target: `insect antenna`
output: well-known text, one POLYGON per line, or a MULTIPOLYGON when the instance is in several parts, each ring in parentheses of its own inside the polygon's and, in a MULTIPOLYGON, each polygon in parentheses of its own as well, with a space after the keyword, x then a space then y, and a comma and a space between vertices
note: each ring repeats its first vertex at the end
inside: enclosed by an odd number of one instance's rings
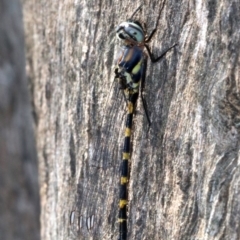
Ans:
POLYGON ((131 16, 129 19, 132 19, 135 14, 142 8, 143 4, 141 4, 135 11, 131 16))

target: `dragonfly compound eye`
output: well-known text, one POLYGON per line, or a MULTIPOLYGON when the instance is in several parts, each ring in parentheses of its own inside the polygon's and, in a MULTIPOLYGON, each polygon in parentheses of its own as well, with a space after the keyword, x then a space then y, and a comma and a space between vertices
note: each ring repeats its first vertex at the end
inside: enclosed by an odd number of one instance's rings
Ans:
POLYGON ((133 22, 123 22, 118 26, 117 31, 116 31, 119 38, 122 39, 132 39, 137 42, 143 42, 144 40, 144 32, 141 26, 133 22))

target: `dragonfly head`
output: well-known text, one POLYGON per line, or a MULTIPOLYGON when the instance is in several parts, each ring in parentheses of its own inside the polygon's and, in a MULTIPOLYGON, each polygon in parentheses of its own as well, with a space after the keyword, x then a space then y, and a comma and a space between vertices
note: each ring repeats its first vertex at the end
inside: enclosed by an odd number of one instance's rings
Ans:
POLYGON ((134 42, 141 43, 144 41, 144 31, 141 25, 138 21, 133 21, 129 20, 129 21, 124 22, 119 25, 116 30, 117 35, 119 39, 129 41, 127 40, 131 41, 133 40, 134 42))

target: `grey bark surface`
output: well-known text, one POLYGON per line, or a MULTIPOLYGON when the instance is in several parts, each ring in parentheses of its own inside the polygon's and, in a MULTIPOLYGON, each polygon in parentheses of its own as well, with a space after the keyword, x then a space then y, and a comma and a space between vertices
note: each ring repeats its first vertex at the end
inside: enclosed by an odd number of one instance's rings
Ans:
POLYGON ((24 39, 22 9, 19 1, 5 0, 0 0, 0 177, 1 181, 0 188, 0 240, 16 240, 20 239, 29 240, 36 240, 40 239, 40 206, 38 180, 37 157, 33 126, 34 126, 31 111, 31 107, 27 84, 25 68, 24 39))
MULTIPOLYGON (((129 239, 197 240, 240 239, 240 173, 239 169, 240 93, 240 59, 239 55, 240 37, 240 7, 238 0, 188 1, 144 1, 143 9, 136 16, 140 21, 145 23, 149 34, 154 27, 156 19, 160 16, 158 29, 151 42, 150 47, 156 56, 177 41, 179 45, 158 63, 152 64, 148 61, 145 95, 152 124, 149 132, 147 120, 139 98, 134 118, 133 138, 129 187, 129 219, 128 223, 129 239)), ((24 0, 24 9, 28 56, 28 73, 32 83, 32 91, 37 133, 37 143, 41 177, 42 239, 118 239, 118 189, 126 112, 124 99, 114 80, 114 63, 120 44, 115 38, 114 30, 117 25, 128 18, 142 2, 122 1, 117 2, 107 1, 43 1, 24 0), (86 221, 95 218, 93 228, 88 231, 86 221), (75 216, 70 225, 70 216, 73 211, 75 216), (78 225, 78 219, 84 222, 82 226, 78 225)))

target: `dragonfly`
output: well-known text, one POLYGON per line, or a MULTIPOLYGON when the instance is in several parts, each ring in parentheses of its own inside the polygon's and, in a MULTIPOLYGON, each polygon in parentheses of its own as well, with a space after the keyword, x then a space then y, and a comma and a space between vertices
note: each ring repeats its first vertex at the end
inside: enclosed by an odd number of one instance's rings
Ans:
MULTIPOLYGON (((150 128, 151 122, 147 110, 147 105, 143 95, 145 84, 148 57, 152 61, 150 62, 155 63, 162 59, 169 51, 177 45, 176 43, 172 45, 164 51, 157 57, 154 56, 148 45, 157 30, 157 23, 149 36, 147 36, 146 31, 140 22, 134 19, 137 12, 139 12, 143 5, 142 5, 137 8, 129 19, 119 24, 116 29, 115 32, 122 45, 119 52, 114 73, 114 80, 118 82, 119 87, 122 91, 127 107, 127 113, 125 125, 125 132, 122 155, 122 160, 120 172, 119 200, 118 211, 119 235, 118 240, 128 240, 128 234, 127 222, 128 216, 128 185, 130 172, 129 163, 131 155, 131 140, 133 120, 134 113, 137 101, 140 94, 148 124, 150 128)), ((98 224, 101 224, 102 220, 100 219, 104 212, 98 211, 96 207, 92 207, 91 211, 83 213, 79 210, 72 210, 69 217, 70 225, 78 232, 94 233, 94 239, 98 239, 98 233, 94 231, 98 224)), ((106 201, 101 197, 97 193, 96 204, 106 201)), ((92 197, 87 198, 92 200, 92 197)))
POLYGON ((120 183, 119 217, 118 221, 119 223, 119 240, 127 240, 128 233, 127 229, 128 195, 129 170, 129 166, 131 142, 132 123, 135 106, 139 95, 139 87, 140 89, 140 93, 149 126, 151 124, 149 116, 147 112, 146 102, 143 96, 143 91, 145 84, 147 65, 147 58, 150 57, 152 63, 156 63, 164 57, 166 53, 177 45, 176 43, 171 46, 159 56, 155 58, 148 45, 157 29, 155 27, 149 36, 146 35, 146 32, 139 21, 134 20, 134 15, 141 9, 142 5, 136 9, 136 10, 128 20, 119 24, 116 30, 117 37, 119 38, 122 43, 122 47, 117 60, 117 66, 115 69, 115 78, 119 84, 119 88, 123 90, 124 97, 127 104, 127 114, 125 128, 125 135, 123 147, 120 183), (144 49, 148 50, 146 55, 144 49))

